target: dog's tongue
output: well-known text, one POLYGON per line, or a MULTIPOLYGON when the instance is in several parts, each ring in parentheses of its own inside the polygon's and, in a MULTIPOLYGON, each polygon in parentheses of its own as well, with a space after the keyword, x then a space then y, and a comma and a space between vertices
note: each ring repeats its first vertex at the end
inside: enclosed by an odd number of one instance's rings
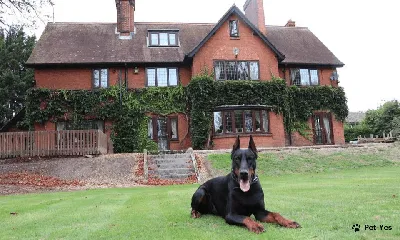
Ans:
POLYGON ((249 180, 243 181, 245 180, 240 179, 240 189, 244 192, 245 192, 249 191, 250 187, 250 182, 249 180))

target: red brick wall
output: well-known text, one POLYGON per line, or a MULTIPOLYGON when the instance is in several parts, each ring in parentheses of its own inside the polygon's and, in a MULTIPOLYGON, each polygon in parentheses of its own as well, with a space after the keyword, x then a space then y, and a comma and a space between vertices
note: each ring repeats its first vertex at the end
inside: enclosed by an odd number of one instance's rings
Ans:
MULTIPOLYGON (((322 86, 332 86, 336 87, 338 86, 337 81, 331 81, 330 79, 332 72, 336 69, 328 68, 318 68, 319 79, 321 87, 322 86)), ((285 79, 288 85, 290 85, 291 84, 290 67, 285 67, 281 65, 279 67, 279 77, 285 79)))
POLYGON ((307 146, 315 144, 313 142, 313 123, 311 117, 308 121, 308 125, 311 130, 309 136, 308 136, 311 140, 308 139, 301 135, 297 132, 292 133, 292 146, 307 146))
POLYGON ((184 150, 188 149, 191 145, 191 140, 189 134, 189 129, 188 122, 186 118, 186 115, 182 114, 173 114, 168 116, 178 116, 178 140, 176 140, 170 141, 170 150, 184 150))
MULTIPOLYGON (((36 85, 38 88, 61 89, 71 90, 84 89, 88 90, 92 89, 92 68, 83 69, 75 68, 69 69, 35 69, 35 73, 36 85)), ((146 74, 145 67, 138 67, 138 73, 134 73, 134 67, 128 67, 127 72, 128 87, 131 89, 136 88, 144 88, 146 85, 146 74)), ((121 83, 125 84, 125 68, 111 67, 113 68, 108 68, 109 80, 109 85, 111 86, 119 84, 119 78, 121 79, 121 83)), ((182 85, 185 86, 191 81, 191 68, 188 66, 183 66, 179 68, 179 79, 182 85)))
MULTIPOLYGON (((344 126, 343 122, 340 121, 335 118, 334 114, 332 114, 332 120, 333 136, 333 140, 335 145, 340 145, 345 144, 344 131, 344 126)), ((312 130, 311 131, 312 134, 310 136, 311 141, 304 137, 299 134, 298 132, 292 133, 292 146, 305 146, 314 145, 313 134, 312 130)), ((309 128, 313 129, 313 123, 311 117, 308 121, 309 128)))
MULTIPOLYGON (((282 115, 278 115, 272 112, 269 113, 270 126, 270 130, 271 134, 269 135, 260 135, 254 134, 253 137, 257 147, 285 147, 285 137, 284 130, 283 119, 282 115)), ((213 139, 214 149, 230 149, 233 145, 236 138, 236 135, 215 137, 213 139)), ((240 147, 244 148, 248 146, 249 136, 248 134, 241 136, 241 140, 242 146, 240 147)))
POLYGON ((206 67, 213 72, 213 60, 259 60, 260 78, 262 80, 271 80, 271 73, 278 77, 278 62, 272 50, 257 36, 253 35, 253 31, 243 22, 239 20, 239 29, 240 39, 231 39, 229 32, 229 20, 233 20, 237 19, 237 15, 232 15, 221 27, 200 49, 193 58, 193 62, 192 71, 194 75, 200 73, 203 68, 206 67), (241 51, 236 59, 232 51, 236 47, 241 51))
POLYGON ((55 89, 65 89, 69 90, 88 89, 92 89, 92 69, 35 69, 35 73, 36 87, 42 88, 55 89))
POLYGON ((35 123, 34 126, 34 130, 37 131, 55 131, 56 129, 56 124, 53 122, 47 121, 47 122, 43 124, 35 123))
POLYGON ((332 118, 333 131, 334 137, 333 136, 335 145, 341 145, 345 144, 344 129, 344 123, 338 120, 337 121, 334 115, 332 118))

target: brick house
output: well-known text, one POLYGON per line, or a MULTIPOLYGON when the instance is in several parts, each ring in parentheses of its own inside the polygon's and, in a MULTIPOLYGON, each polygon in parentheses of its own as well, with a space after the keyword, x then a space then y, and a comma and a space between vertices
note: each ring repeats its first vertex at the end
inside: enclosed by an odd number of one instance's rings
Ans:
MULTIPOLYGON (((170 23, 146 23, 134 21, 135 0, 115 0, 118 14, 117 24, 101 23, 49 23, 42 35, 27 63, 35 72, 36 87, 41 88, 74 90, 79 89, 93 90, 123 83, 130 89, 158 86, 173 87, 180 84, 186 86, 193 77, 206 67, 214 70, 215 81, 244 80, 267 81, 276 75, 282 78, 290 85, 309 87, 320 85, 339 86, 336 69, 344 65, 309 29, 295 26, 295 22, 290 20, 285 26, 270 26, 265 24, 265 20, 262 0, 247 0, 244 6, 244 13, 233 5, 216 24, 170 23)), ((224 149, 232 146, 234 136, 239 134, 246 138, 252 133, 258 147, 277 147, 287 145, 282 115, 273 112, 261 106, 222 106, 214 111, 213 143, 215 149, 224 149)), ((161 149, 179 150, 188 148, 192 143, 188 138, 189 124, 184 113, 165 116, 149 113, 148 136, 158 143, 161 149)), ((343 122, 336 120, 334 114, 327 112, 315 112, 309 123, 313 130, 313 140, 309 140, 296 133, 291 136, 290 144, 295 146, 319 144, 344 144, 343 122)), ((68 122, 53 123, 49 121, 43 125, 35 124, 35 130, 54 130, 71 129, 68 122)), ((89 121, 85 124, 87 128, 98 128, 110 134, 111 121, 89 121)))

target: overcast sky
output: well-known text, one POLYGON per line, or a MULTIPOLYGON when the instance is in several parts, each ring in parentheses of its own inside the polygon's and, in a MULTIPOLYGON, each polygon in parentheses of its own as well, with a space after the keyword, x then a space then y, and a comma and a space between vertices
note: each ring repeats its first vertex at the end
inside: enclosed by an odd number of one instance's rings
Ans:
MULTIPOLYGON (((368 0, 360 1, 338 0, 334 1, 314 0, 264 0, 265 17, 267 25, 284 25, 290 19, 296 21, 296 26, 307 27, 346 65, 338 70, 340 83, 345 89, 348 99, 349 111, 364 111, 370 109, 375 109, 385 101, 396 99, 400 100, 400 76, 396 74, 398 66, 397 60, 400 55, 400 32, 399 21, 396 15, 399 9, 397 1, 391 0, 368 0)), ((243 11, 244 0, 136 0, 135 22, 171 22, 216 23, 234 3, 243 11)), ((115 0, 55 0, 55 22, 116 22, 115 0)), ((39 37, 45 26, 41 26, 35 34, 39 37)))

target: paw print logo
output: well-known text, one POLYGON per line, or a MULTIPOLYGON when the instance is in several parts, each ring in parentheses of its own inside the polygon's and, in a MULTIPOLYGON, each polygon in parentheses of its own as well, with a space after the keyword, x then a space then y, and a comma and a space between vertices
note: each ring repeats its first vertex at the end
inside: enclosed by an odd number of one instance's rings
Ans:
POLYGON ((353 228, 355 232, 360 231, 360 225, 359 224, 355 224, 352 226, 352 230, 353 228))

